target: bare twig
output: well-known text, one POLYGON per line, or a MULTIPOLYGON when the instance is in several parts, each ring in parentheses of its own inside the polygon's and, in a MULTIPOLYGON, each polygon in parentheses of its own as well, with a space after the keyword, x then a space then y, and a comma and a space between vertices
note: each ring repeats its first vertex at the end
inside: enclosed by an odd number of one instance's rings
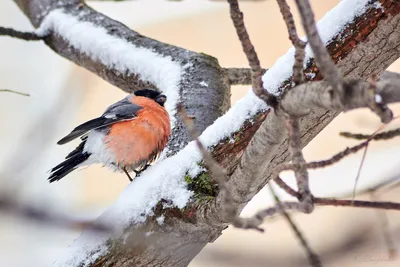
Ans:
POLYGON ((11 28, 1 27, 0 25, 0 36, 7 36, 16 38, 28 41, 38 41, 43 39, 43 37, 36 34, 37 33, 31 32, 23 32, 15 30, 11 28))
POLYGON ((287 185, 279 176, 274 179, 274 182, 286 192, 290 195, 291 195, 296 198, 299 198, 300 196, 300 194, 296 191, 293 189, 288 185, 287 185))
MULTIPOLYGON (((375 136, 380 135, 377 133, 386 127, 386 125, 382 125, 371 135, 369 135, 369 138, 365 141, 355 146, 350 148, 346 148, 346 149, 338 153, 329 159, 326 160, 307 163, 307 168, 312 169, 320 168, 332 165, 345 157, 349 155, 357 152, 363 148, 367 148, 369 143, 372 139, 373 141, 375 136)), ((362 167, 362 164, 364 160, 365 156, 366 150, 365 150, 361 164, 360 168, 362 167)), ((358 177, 359 176, 359 172, 357 176, 358 177)), ((357 182, 357 178, 356 178, 356 184, 357 182)))
POLYGON ((357 186, 361 173, 362 168, 364 164, 366 156, 368 149, 368 145, 369 143, 366 144, 361 160, 357 173, 355 180, 354 187, 353 186, 353 191, 352 200, 356 199, 355 198, 357 186))
POLYGON ((370 208, 378 209, 393 210, 400 210, 400 203, 392 202, 367 201, 357 200, 343 200, 332 198, 314 198, 313 200, 315 205, 326 206, 342 206, 349 207, 370 208))
POLYGON ((288 30, 289 38, 295 48, 295 62, 293 68, 293 80, 296 85, 302 84, 304 81, 303 67, 304 63, 305 53, 306 42, 302 41, 298 36, 295 24, 292 13, 291 14, 290 8, 286 1, 287 0, 277 0, 278 6, 279 4, 280 11, 286 24, 288 30))
POLYGON ((16 94, 24 96, 30 96, 30 94, 17 91, 8 89, 0 89, 0 92, 7 92, 16 94))
POLYGON ((262 79, 263 69, 261 68, 259 59, 253 45, 252 45, 243 20, 243 14, 240 10, 239 5, 237 0, 228 0, 230 8, 230 12, 231 18, 237 33, 239 39, 242 45, 243 50, 246 55, 251 71, 252 85, 254 93, 261 99, 271 106, 276 106, 276 97, 264 89, 262 79))
MULTIPOLYGON (((248 68, 225 68, 223 69, 228 78, 230 85, 251 85, 252 83, 252 70, 248 68)), ((262 75, 268 70, 266 69, 262 69, 262 75)))
POLYGON ((313 211, 312 197, 309 186, 308 173, 305 160, 302 153, 301 142, 300 130, 299 123, 298 119, 291 116, 287 119, 287 125, 289 137, 289 150, 291 157, 292 162, 295 167, 295 175, 300 196, 299 201, 303 203, 307 207, 304 211, 305 213, 309 213, 313 211))
POLYGON ((350 138, 359 140, 368 139, 376 141, 383 140, 387 140, 391 139, 400 135, 400 128, 396 128, 398 129, 391 130, 373 135, 361 134, 356 134, 348 132, 341 132, 340 135, 347 138, 350 138))
MULTIPOLYGON (((392 202, 367 201, 357 200, 346 200, 331 198, 325 198, 313 197, 313 202, 315 205, 326 206, 346 206, 350 207, 371 208, 379 209, 394 210, 400 210, 400 203, 392 202)), ((290 192, 291 195, 296 195, 296 191, 280 179, 278 179, 280 188, 286 188, 285 191, 290 192)))
MULTIPOLYGON (((312 249, 305 238, 305 237, 291 217, 284 209, 282 212, 283 216, 288 223, 290 227, 291 227, 297 238, 299 240, 307 255, 307 257, 311 266, 314 267, 322 266, 321 259, 320 261, 319 257, 312 249)), ((269 188, 277 204, 281 203, 280 199, 279 199, 270 183, 268 184, 269 188)))
POLYGON ((263 223, 265 218, 274 216, 283 212, 284 211, 295 211, 304 212, 309 206, 301 202, 281 202, 272 207, 267 208, 262 210, 258 212, 250 218, 240 218, 235 222, 238 223, 234 226, 245 229, 258 229, 264 231, 258 227, 263 223))
POLYGON ((345 157, 349 155, 357 152, 363 148, 367 146, 370 141, 371 140, 368 140, 360 144, 350 148, 346 148, 346 149, 336 154, 327 160, 317 161, 307 163, 307 168, 312 169, 322 168, 328 166, 332 165, 338 162, 345 157))

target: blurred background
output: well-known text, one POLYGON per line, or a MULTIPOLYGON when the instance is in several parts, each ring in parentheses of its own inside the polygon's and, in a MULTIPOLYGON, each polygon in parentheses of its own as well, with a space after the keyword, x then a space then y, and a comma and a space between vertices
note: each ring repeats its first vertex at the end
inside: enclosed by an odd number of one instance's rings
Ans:
MULTIPOLYGON (((40 42, 28 42, 2 37, 0 41, 0 89, 10 89, 30 93, 30 98, 9 93, 0 93, 0 109, 2 121, 0 131, 0 194, 14 196, 19 202, 89 220, 95 219, 108 206, 115 201, 128 182, 123 174, 113 173, 97 165, 73 173, 59 183, 47 184, 48 170, 63 159, 66 153, 75 147, 76 143, 60 146, 56 146, 56 141, 78 124, 101 114, 107 106, 124 97, 125 93, 85 70, 60 57, 40 42)), ((123 2, 88 2, 97 10, 152 38, 216 57, 223 67, 247 67, 246 60, 229 17, 227 4, 223 1, 188 0, 182 1, 150 0, 123 2)), ((389 218, 388 228, 396 246, 400 249, 400 213, 350 208, 319 207, 312 215, 294 214, 294 218, 314 249, 321 257, 326 266, 399 266, 400 259, 389 260, 387 247, 382 234, 382 219, 389 218)), ((208 245, 189 266, 308 266, 304 252, 285 220, 277 217, 264 223, 265 234, 228 228, 217 241, 208 245)), ((34 222, 5 213, 0 213, 0 266, 48 266, 65 253, 72 241, 79 236, 80 230, 67 229, 34 222)), ((241 4, 248 30, 264 68, 271 67, 278 57, 284 54, 290 46, 285 27, 275 1, 268 0, 256 2, 245 1, 241 4)), ((382 124, 369 110, 358 110, 341 115, 304 149, 306 160, 322 160, 357 142, 338 137, 339 131, 372 133, 382 124)), ((363 190, 386 179, 400 176, 400 137, 389 141, 370 144, 361 174, 358 189, 363 190)), ((316 196, 350 196, 361 159, 362 152, 345 159, 337 165, 311 173, 311 185, 316 196)), ((0 25, 12 27, 21 30, 32 30, 31 25, 12 1, 0 1, 0 25)), ((269 190, 264 188, 244 210, 243 215, 250 215, 256 211, 273 203, 269 190)), ((318 19, 337 4, 338 0, 312 1, 318 19)), ((400 201, 399 189, 395 188, 379 195, 380 200, 400 201)), ((248 91, 249 86, 232 87, 232 104, 248 91)), ((396 62, 389 69, 400 72, 400 62, 396 62)), ((393 105, 396 115, 400 115, 400 105, 393 105)), ((398 119, 388 129, 400 126, 398 119)), ((286 174, 284 179, 293 180, 291 174, 286 174)), ((371 199, 370 195, 364 194, 361 199, 371 199)))

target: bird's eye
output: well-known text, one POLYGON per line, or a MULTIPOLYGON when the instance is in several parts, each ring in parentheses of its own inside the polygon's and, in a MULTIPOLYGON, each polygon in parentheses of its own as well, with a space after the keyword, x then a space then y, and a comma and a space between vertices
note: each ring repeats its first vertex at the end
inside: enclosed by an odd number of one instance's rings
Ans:
POLYGON ((162 105, 166 102, 167 98, 165 95, 160 95, 156 98, 156 102, 160 104, 161 105, 162 105))

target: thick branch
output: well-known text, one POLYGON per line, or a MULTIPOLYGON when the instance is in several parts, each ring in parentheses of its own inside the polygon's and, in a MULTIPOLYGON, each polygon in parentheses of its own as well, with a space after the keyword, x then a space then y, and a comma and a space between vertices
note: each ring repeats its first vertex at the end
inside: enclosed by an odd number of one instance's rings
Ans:
POLYGON ((357 134, 346 132, 341 132, 340 135, 344 137, 349 138, 360 140, 370 139, 373 140, 386 140, 391 139, 397 136, 400 136, 400 128, 396 128, 398 129, 395 129, 380 133, 373 135, 357 134))
POLYGON ((291 90, 286 94, 281 103, 284 110, 291 114, 297 115, 299 116, 307 114, 317 108, 340 111, 345 110, 349 110, 364 107, 369 107, 378 97, 382 103, 392 103, 400 101, 400 74, 391 72, 384 72, 381 76, 376 86, 376 93, 374 94, 369 91, 371 85, 367 82, 359 80, 348 80, 345 84, 348 96, 344 99, 344 103, 340 107, 332 98, 333 89, 330 83, 323 81, 306 83, 291 90))

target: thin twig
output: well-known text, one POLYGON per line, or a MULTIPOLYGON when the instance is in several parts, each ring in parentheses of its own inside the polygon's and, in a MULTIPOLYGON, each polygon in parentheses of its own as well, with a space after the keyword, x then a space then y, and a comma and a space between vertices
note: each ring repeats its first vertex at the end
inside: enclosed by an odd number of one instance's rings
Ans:
POLYGON ((316 161, 307 163, 306 165, 308 169, 316 169, 321 168, 332 165, 338 162, 342 159, 349 155, 357 152, 363 148, 367 146, 370 141, 371 140, 368 140, 360 144, 350 148, 346 148, 346 149, 336 154, 330 158, 326 160, 316 161))
POLYGON ((288 210, 294 211, 303 212, 308 209, 308 204, 301 202, 282 202, 274 206, 264 209, 258 212, 250 218, 238 218, 234 225, 237 227, 245 229, 255 229, 264 231, 258 227, 263 223, 265 218, 274 216, 283 212, 284 211, 290 211, 288 210))
POLYGON ((361 160, 357 173, 355 180, 354 187, 353 186, 353 191, 352 200, 356 199, 355 198, 357 186, 363 165, 364 165, 365 160, 368 149, 368 145, 369 143, 366 144, 361 160))
POLYGON ((38 41, 43 39, 43 37, 36 34, 37 33, 31 32, 24 32, 15 30, 11 28, 1 27, 0 25, 0 36, 7 36, 16 38, 28 41, 38 41))
MULTIPOLYGON (((324 206, 345 206, 352 207, 371 208, 391 210, 400 210, 400 203, 392 202, 369 201, 355 200, 345 200, 333 198, 325 198, 313 197, 313 203, 317 205, 324 206)), ((281 180, 279 183, 279 187, 288 189, 287 192, 297 192, 293 189, 283 181, 281 180)), ((294 194, 290 193, 292 194, 290 195, 296 195, 294 194)), ((279 178, 278 180, 275 181, 279 181, 279 178)))
POLYGON ((332 198, 314 198, 313 200, 315 205, 326 206, 339 206, 350 207, 371 208, 377 209, 394 210, 400 210, 400 203, 392 202, 367 201, 357 200, 344 200, 332 198))
POLYGON ((288 185, 279 177, 279 176, 275 178, 274 181, 277 185, 290 195, 296 198, 299 198, 300 196, 300 194, 296 191, 293 189, 288 185))
POLYGON ((300 196, 299 201, 305 204, 305 205, 308 208, 303 211, 306 213, 311 213, 313 209, 312 198, 309 186, 308 173, 305 160, 302 153, 301 141, 300 128, 298 119, 292 116, 288 116, 288 119, 286 120, 289 138, 289 146, 288 148, 294 168, 296 180, 300 196))
MULTIPOLYGON (((318 255, 314 252, 308 243, 304 235, 288 213, 284 210, 282 210, 282 214, 285 219, 286 220, 300 242, 305 251, 307 255, 307 257, 311 266, 315 267, 322 266, 321 260, 320 260, 318 255)), ((279 198, 275 192, 271 184, 272 183, 268 183, 271 194, 275 197, 274 198, 277 204, 281 203, 281 202, 279 198)))
POLYGON ((379 133, 375 135, 358 134, 347 132, 341 132, 340 135, 347 138, 350 138, 359 140, 368 139, 376 141, 384 140, 388 140, 398 136, 400 136, 400 128, 398 128, 396 129, 390 130, 385 132, 379 133))
POLYGON ((17 94, 24 96, 30 96, 30 94, 17 91, 8 89, 0 89, 0 92, 7 92, 17 94))
MULTIPOLYGON (((313 169, 325 167, 333 164, 336 163, 345 157, 349 155, 357 152, 363 148, 368 146, 369 142, 374 139, 375 136, 378 135, 378 132, 385 128, 388 124, 383 124, 385 125, 381 125, 372 135, 371 134, 367 140, 353 147, 349 148, 347 148, 344 150, 331 157, 330 159, 319 161, 307 163, 307 168, 309 169, 313 169)), ((366 153, 365 151, 364 154, 366 153)))
POLYGON ((251 71, 252 85, 254 93, 261 99, 269 105, 274 106, 276 105, 276 97, 264 89, 262 79, 263 70, 261 67, 257 54, 253 45, 251 42, 243 20, 243 14, 240 10, 239 5, 237 0, 228 0, 230 8, 230 12, 231 18, 237 33, 239 39, 242 45, 243 50, 247 58, 251 71))
POLYGON ((276 0, 280 8, 280 11, 286 24, 288 30, 289 38, 295 48, 295 62, 293 68, 293 80, 296 86, 304 82, 304 75, 303 70, 304 64, 305 52, 306 42, 302 41, 298 36, 295 24, 292 13, 291 14, 290 8, 286 1, 287 0, 276 0))

